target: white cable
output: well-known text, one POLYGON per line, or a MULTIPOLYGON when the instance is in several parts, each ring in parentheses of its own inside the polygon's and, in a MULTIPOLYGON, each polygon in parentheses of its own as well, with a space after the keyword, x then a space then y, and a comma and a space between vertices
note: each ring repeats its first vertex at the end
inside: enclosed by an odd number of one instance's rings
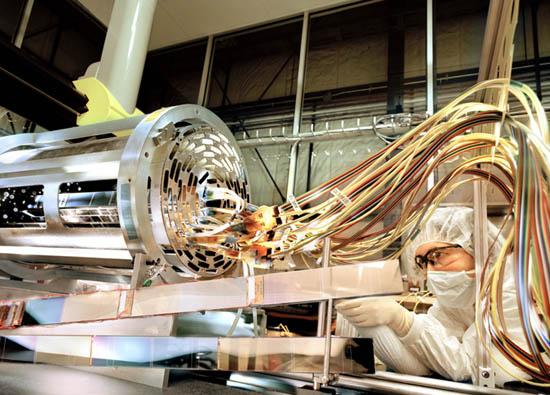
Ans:
POLYGON ((226 335, 227 337, 231 337, 233 333, 237 326, 242 314, 243 309, 241 308, 239 308, 236 314, 235 318, 231 327, 226 335))
MULTIPOLYGON (((228 332, 226 336, 231 337, 233 333, 237 326, 242 314, 243 309, 239 308, 237 312, 234 320, 231 327, 228 332)), ((242 260, 243 268, 243 275, 244 277, 248 277, 248 265, 243 261, 242 260)))
MULTIPOLYGON (((252 307, 253 322, 253 326, 254 336, 257 337, 259 336, 258 326, 257 315, 257 311, 256 307, 252 307)), ((254 257, 252 264, 249 268, 250 270, 250 276, 254 276, 254 269, 255 259, 254 257)))

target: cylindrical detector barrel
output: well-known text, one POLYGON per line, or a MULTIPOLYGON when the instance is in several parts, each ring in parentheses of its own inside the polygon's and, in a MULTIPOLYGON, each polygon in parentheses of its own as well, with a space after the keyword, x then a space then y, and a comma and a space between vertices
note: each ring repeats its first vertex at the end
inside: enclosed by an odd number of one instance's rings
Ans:
POLYGON ((189 273, 199 276, 216 276, 229 269, 235 262, 197 247, 185 244, 181 236, 203 207, 198 191, 213 186, 231 189, 249 201, 246 171, 234 138, 223 122, 207 109, 193 105, 184 105, 161 110, 135 120, 131 136, 117 137, 112 134, 132 124, 132 119, 111 122, 34 135, 14 135, 2 139, 0 157, 0 258, 31 262, 67 263, 113 267, 131 267, 132 257, 139 252, 145 254, 152 260, 163 259, 189 273))

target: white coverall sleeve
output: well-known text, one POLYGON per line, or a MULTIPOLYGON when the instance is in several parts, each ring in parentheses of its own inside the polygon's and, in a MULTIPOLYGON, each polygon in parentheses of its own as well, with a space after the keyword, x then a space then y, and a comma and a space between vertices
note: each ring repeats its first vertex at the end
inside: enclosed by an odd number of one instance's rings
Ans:
POLYGON ((347 320, 343 314, 337 312, 336 327, 336 336, 372 338, 373 340, 374 352, 377 358, 389 368, 396 372, 411 375, 428 375, 432 372, 409 351, 396 334, 388 326, 379 326, 367 328, 357 328, 347 320))
POLYGON ((372 338, 373 342, 375 355, 389 368, 396 372, 405 374, 423 376, 429 375, 432 371, 410 352, 393 330, 386 326, 377 326, 368 328, 356 328, 361 337, 372 338))
MULTIPOLYGON (((478 372, 477 353, 477 331, 474 323, 469 326, 461 337, 453 336, 447 328, 456 328, 457 323, 444 312, 437 303, 429 311, 427 315, 415 315, 413 324, 408 334, 401 339, 411 353, 428 367, 444 377, 458 381, 470 380, 477 385, 478 372)), ((515 300, 515 291, 511 283, 512 278, 508 277, 504 285, 503 300, 503 308, 509 336, 518 344, 526 347, 522 329, 515 300)), ((492 368, 495 375, 495 385, 500 386, 509 381, 516 381, 518 377, 530 380, 530 376, 514 366, 501 354, 495 346, 491 345, 491 352, 499 363, 516 377, 509 374, 492 360, 492 368)))
POLYGON ((444 377, 457 381, 465 381, 473 377, 473 371, 476 364, 476 338, 460 338, 450 333, 447 327, 452 328, 456 323, 449 319, 436 303, 427 314, 415 314, 413 324, 408 334, 401 339, 414 356, 424 363, 430 369, 444 377))

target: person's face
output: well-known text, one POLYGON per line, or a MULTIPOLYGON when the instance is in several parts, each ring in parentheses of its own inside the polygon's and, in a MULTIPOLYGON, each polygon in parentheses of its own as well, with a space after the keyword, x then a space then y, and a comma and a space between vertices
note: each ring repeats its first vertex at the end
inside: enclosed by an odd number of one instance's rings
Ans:
MULTIPOLYGON (((434 264, 428 264, 424 272, 425 277, 428 271, 447 271, 452 272, 473 270, 475 266, 473 257, 462 248, 455 247, 457 248, 447 248, 439 250, 436 250, 428 256, 436 263, 434 264)), ((437 242, 430 242, 417 248, 415 256, 424 256, 433 249, 452 245, 451 243, 437 242)), ((471 277, 474 277, 474 274, 467 274, 471 277)))

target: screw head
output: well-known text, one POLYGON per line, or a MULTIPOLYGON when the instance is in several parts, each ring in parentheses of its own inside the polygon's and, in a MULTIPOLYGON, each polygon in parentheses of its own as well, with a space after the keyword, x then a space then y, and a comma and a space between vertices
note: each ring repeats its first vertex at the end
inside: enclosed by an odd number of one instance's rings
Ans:
POLYGON ((490 375, 488 371, 483 371, 481 374, 483 378, 487 379, 487 377, 488 379, 490 375))

